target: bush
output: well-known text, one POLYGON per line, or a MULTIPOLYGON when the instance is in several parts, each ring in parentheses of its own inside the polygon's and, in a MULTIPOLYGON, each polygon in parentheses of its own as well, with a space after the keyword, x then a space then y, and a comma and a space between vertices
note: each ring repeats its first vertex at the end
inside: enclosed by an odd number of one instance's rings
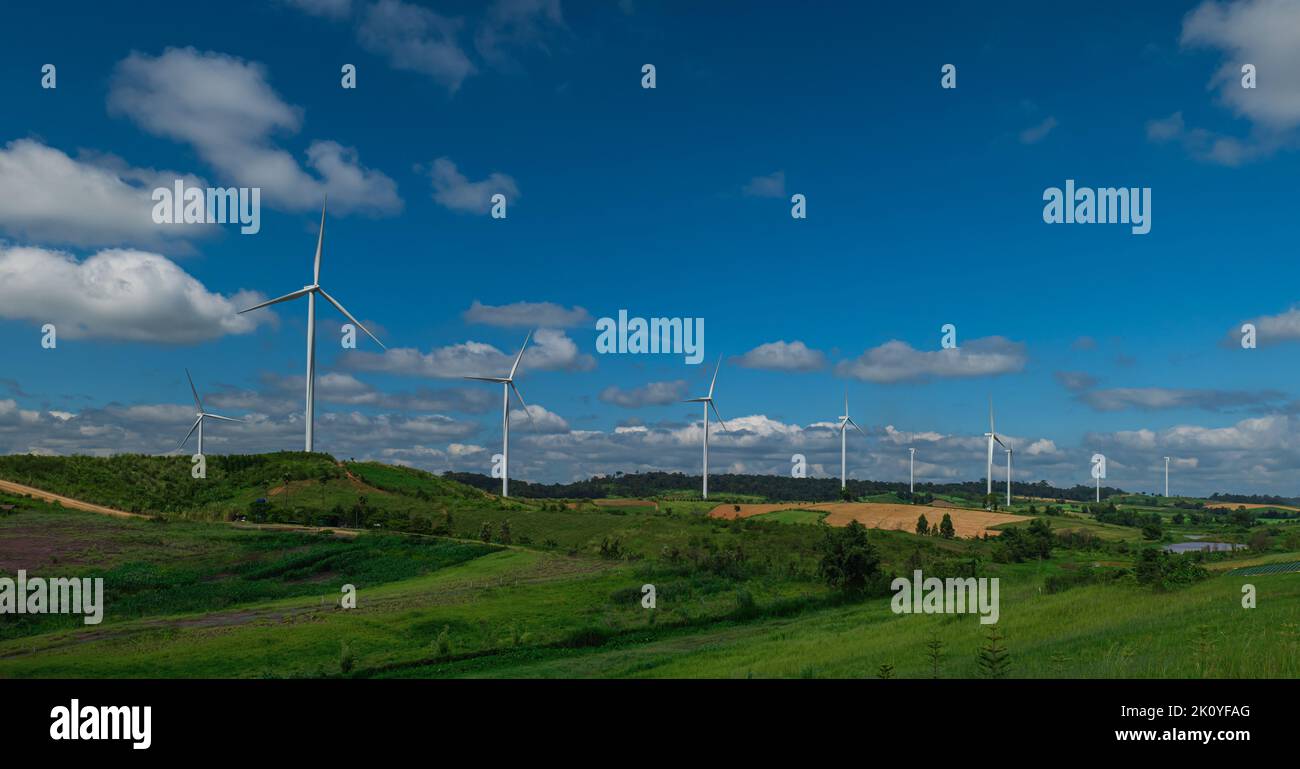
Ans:
POLYGON ((1135 570, 1136 577, 1139 584, 1148 585, 1160 590, 1169 590, 1191 584, 1207 577, 1208 573, 1194 559, 1181 555, 1176 555, 1158 548, 1148 548, 1141 552, 1135 570))
POLYGON ((848 526, 841 528, 828 528, 820 545, 821 557, 817 573, 830 587, 847 592, 862 592, 880 573, 880 557, 874 546, 869 542, 866 529, 858 521, 851 521, 848 526))

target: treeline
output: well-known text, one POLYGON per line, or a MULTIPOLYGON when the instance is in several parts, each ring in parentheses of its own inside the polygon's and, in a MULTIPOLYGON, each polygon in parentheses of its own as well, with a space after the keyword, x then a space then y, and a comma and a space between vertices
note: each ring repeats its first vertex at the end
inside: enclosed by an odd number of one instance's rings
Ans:
POLYGON ((1216 492, 1207 498, 1210 503, 1218 502, 1289 506, 1300 506, 1300 499, 1268 495, 1258 495, 1224 494, 1216 492))
MULTIPOLYGON (((594 477, 571 483, 543 484, 512 480, 511 493, 522 497, 552 499, 590 499, 612 497, 650 497, 692 491, 701 487, 701 477, 677 472, 645 472, 594 477)), ((719 495, 744 495, 782 501, 836 501, 842 499, 839 478, 795 478, 777 475, 741 474, 710 475, 710 492, 719 495)), ((1095 493, 1094 487, 1083 485, 1066 488, 1052 487, 1046 480, 1035 483, 1012 483, 1013 495, 1077 501, 1090 500, 1095 493)), ((981 480, 956 483, 916 483, 916 501, 932 501, 936 495, 957 496, 981 501, 985 495, 985 482, 981 480)), ((903 482, 886 482, 849 479, 846 490, 855 498, 891 493, 905 500, 909 498, 908 485, 903 482)), ((477 473, 447 472, 443 477, 488 491, 499 491, 501 480, 477 473)), ((1106 496, 1125 493, 1117 488, 1102 487, 1106 496)), ((1005 482, 994 482, 999 494, 1005 492, 1005 482)))

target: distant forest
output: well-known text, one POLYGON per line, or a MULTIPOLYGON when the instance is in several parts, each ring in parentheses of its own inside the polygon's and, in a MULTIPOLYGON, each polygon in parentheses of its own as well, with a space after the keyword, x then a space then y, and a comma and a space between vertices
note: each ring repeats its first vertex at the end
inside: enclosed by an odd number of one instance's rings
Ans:
POLYGON ((1266 495, 1221 494, 1217 492, 1207 498, 1209 503, 1220 502, 1225 502, 1250 504, 1293 506, 1300 506, 1300 499, 1266 495))
MULTIPOLYGON (((701 477, 679 473, 648 472, 594 477, 587 480, 564 484, 541 484, 512 480, 510 486, 512 495, 529 498, 590 499, 612 497, 640 498, 695 491, 701 487, 701 477)), ((710 475, 710 493, 718 496, 735 495, 753 496, 780 501, 835 501, 841 499, 839 478, 796 478, 773 475, 739 474, 710 475)), ((1095 494, 1095 486, 1079 485, 1066 489, 1051 486, 1046 480, 1035 483, 1013 482, 1013 495, 1091 502, 1095 494)), ((917 497, 949 495, 981 500, 985 493, 985 483, 980 480, 957 483, 916 483, 917 497)), ((905 500, 908 496, 907 483, 852 480, 847 483, 847 490, 856 498, 892 493, 905 500)), ((446 472, 443 477, 491 492, 499 490, 501 481, 479 473, 446 472)), ((1121 489, 1103 486, 1103 496, 1125 494, 1121 489)), ((994 482, 995 494, 1005 494, 1005 482, 994 482)))

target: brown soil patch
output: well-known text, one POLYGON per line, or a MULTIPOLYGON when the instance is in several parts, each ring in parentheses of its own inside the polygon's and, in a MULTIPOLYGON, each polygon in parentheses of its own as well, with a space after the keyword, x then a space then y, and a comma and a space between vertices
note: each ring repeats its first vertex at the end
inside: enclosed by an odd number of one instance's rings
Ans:
POLYGON ((51 503, 58 502, 62 507, 126 518, 147 518, 145 515, 118 510, 66 497, 8 481, 0 480, 0 490, 10 493, 25 495, 51 503))
POLYGON ((742 504, 738 513, 734 504, 719 505, 710 511, 710 516, 729 519, 738 517, 745 518, 785 510, 803 509, 828 512, 824 522, 834 526, 844 526, 854 519, 868 528, 891 530, 914 531, 918 516, 925 514, 931 525, 938 523, 945 513, 950 515, 957 537, 997 536, 999 532, 988 527, 1028 520, 1032 517, 967 509, 880 503, 822 503, 810 504, 786 503, 782 504, 742 504))

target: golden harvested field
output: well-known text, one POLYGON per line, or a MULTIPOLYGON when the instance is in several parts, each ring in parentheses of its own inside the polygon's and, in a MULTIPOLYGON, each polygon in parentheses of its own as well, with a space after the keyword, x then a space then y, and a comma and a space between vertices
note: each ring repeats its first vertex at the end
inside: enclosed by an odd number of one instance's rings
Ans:
POLYGON ((957 537, 997 536, 999 532, 988 527, 1021 521, 1030 521, 1031 517, 967 509, 941 508, 929 506, 877 503, 781 503, 777 504, 721 504, 710 511, 710 516, 727 519, 748 517, 786 510, 804 510, 827 511, 826 523, 835 526, 845 526, 852 520, 856 520, 868 528, 909 531, 914 531, 917 518, 923 513, 932 525, 940 522, 945 513, 951 516, 957 537))
POLYGON ((1268 508, 1291 511, 1300 511, 1300 508, 1283 505, 1272 505, 1253 503, 1244 503, 1213 501, 1207 500, 1205 504, 1206 508, 1224 508, 1232 510, 1239 508, 1244 508, 1248 510, 1268 508))

